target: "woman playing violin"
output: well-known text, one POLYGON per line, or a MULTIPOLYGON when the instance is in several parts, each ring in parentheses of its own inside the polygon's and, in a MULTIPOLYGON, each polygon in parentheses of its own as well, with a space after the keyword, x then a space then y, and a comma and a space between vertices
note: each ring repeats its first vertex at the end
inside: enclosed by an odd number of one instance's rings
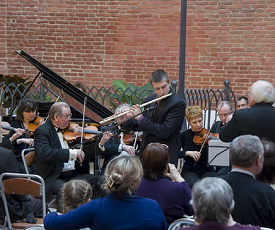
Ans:
POLYGON ((186 114, 185 116, 189 125, 190 125, 190 129, 186 130, 187 131, 182 132, 180 136, 181 142, 182 151, 180 151, 180 157, 184 159, 184 164, 182 170, 182 176, 186 181, 191 188, 197 180, 204 177, 217 176, 213 167, 207 167, 208 150, 208 146, 206 142, 202 149, 202 143, 194 143, 194 137, 200 133, 203 129, 203 116, 202 109, 198 106, 190 106, 186 108, 186 114))
MULTIPOLYGON (((15 128, 19 128, 25 131, 17 138, 12 142, 13 148, 14 153, 18 161, 22 163, 22 166, 20 163, 20 169, 23 173, 24 169, 21 157, 21 153, 25 148, 29 148, 34 145, 33 144, 34 140, 31 136, 30 132, 27 130, 30 130, 30 127, 34 125, 34 121, 36 120, 37 116, 37 107, 35 103, 32 99, 27 98, 23 98, 19 103, 16 113, 16 117, 15 121, 11 123, 11 127, 15 128)), ((11 131, 7 138, 10 138, 14 133, 14 131, 11 131)))

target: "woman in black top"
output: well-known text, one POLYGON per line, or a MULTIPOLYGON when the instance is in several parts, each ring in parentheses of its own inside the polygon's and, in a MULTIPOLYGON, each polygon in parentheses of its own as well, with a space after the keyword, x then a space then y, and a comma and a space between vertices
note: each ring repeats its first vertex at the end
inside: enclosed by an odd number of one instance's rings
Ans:
POLYGON ((182 170, 182 176, 186 181, 191 188, 196 181, 204 177, 217 176, 214 167, 207 166, 208 152, 208 146, 206 143, 201 150, 202 144, 196 144, 193 139, 196 134, 200 133, 203 129, 203 116, 202 109, 198 106, 190 106, 186 108, 186 116, 187 121, 191 128, 181 133, 180 140, 181 138, 181 143, 182 151, 180 151, 180 157, 184 158, 184 164, 182 170))

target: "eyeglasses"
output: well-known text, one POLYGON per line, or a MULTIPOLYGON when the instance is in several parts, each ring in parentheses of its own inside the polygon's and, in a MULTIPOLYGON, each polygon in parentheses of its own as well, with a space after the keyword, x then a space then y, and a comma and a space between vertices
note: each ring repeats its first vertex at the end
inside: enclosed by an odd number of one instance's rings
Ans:
POLYGON ((72 117, 72 113, 71 113, 67 115, 60 115, 60 116, 65 118, 68 119, 72 117))
POLYGON ((232 113, 228 113, 224 114, 218 114, 218 116, 223 117, 227 117, 232 113))

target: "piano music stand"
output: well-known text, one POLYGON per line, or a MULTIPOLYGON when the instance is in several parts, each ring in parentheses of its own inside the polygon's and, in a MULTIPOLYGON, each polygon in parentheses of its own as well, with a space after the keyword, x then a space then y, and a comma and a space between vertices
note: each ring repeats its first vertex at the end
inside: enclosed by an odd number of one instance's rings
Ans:
POLYGON ((220 140, 210 140, 208 144, 208 166, 230 166, 229 153, 229 143, 223 142, 220 140))

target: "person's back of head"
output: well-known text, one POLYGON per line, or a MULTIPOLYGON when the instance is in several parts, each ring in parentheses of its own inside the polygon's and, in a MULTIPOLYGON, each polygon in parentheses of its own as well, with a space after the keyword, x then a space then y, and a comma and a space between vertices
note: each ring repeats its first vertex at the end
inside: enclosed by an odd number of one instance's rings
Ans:
POLYGON ((230 155, 230 159, 233 166, 237 166, 243 168, 248 168, 252 167, 255 163, 255 161, 260 158, 259 157, 263 158, 263 152, 264 154, 263 146, 259 138, 259 137, 251 135, 243 135, 234 139, 231 143, 229 149, 230 155))
POLYGON ((62 192, 63 209, 63 213, 66 213, 88 202, 92 199, 93 193, 92 189, 89 183, 83 180, 70 180, 63 185, 62 192))
POLYGON ((164 176, 166 174, 168 166, 169 158, 168 146, 160 143, 155 142, 157 143, 152 143, 148 144, 146 148, 144 150, 142 156, 142 161, 144 172, 144 178, 151 179, 157 179, 164 176))
POLYGON ((275 145, 272 141, 264 139, 265 140, 261 140, 264 150, 264 161, 263 168, 260 174, 258 176, 257 174, 257 179, 265 183, 271 184, 275 184, 275 145))
POLYGON ((105 181, 104 188, 110 192, 120 193, 123 194, 132 195, 137 189, 140 183, 141 177, 143 176, 143 172, 142 165, 140 159, 136 156, 118 156, 114 158, 107 164, 105 172, 105 181))
POLYGON ((192 189, 192 199, 190 203, 192 204, 195 214, 195 220, 200 224, 206 222, 212 221, 227 224, 231 213, 234 207, 234 200, 232 188, 230 186, 227 182, 220 178, 211 177, 207 177, 197 182, 196 182, 192 189))
POLYGON ((252 84, 252 85, 250 89, 250 96, 254 103, 268 103, 273 104, 275 100, 275 91, 273 86, 269 82, 261 80, 259 80, 252 84))

